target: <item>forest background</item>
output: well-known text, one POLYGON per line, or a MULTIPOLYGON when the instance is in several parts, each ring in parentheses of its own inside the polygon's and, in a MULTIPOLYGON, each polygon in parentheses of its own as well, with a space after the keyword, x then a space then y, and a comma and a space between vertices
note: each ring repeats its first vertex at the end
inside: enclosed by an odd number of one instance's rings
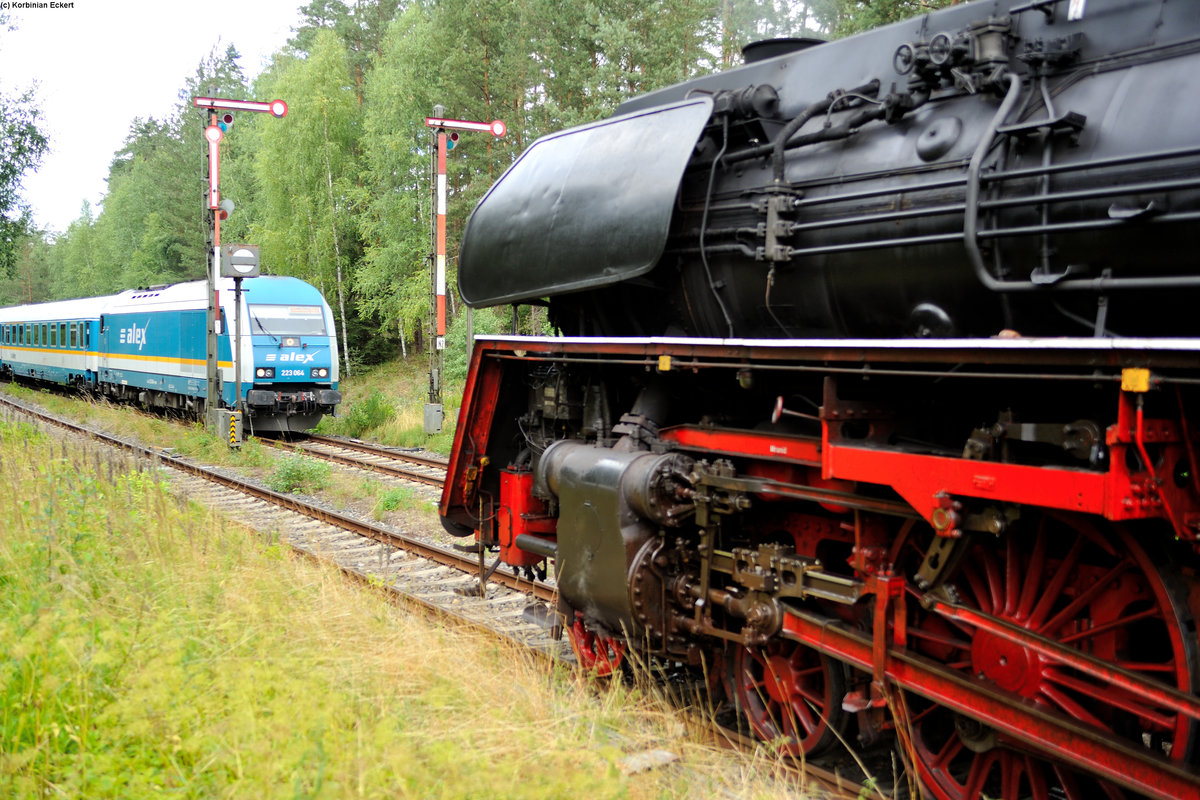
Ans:
MULTIPOLYGON (((129 288, 204 278, 207 241, 205 115, 191 106, 194 95, 287 101, 290 113, 282 120, 241 113, 222 143, 222 196, 233 200, 237 209, 222 225, 222 241, 258 243, 266 272, 303 278, 321 289, 335 311, 347 370, 423 348, 429 312, 431 241, 430 132, 423 123, 439 103, 449 118, 506 122, 507 135, 465 134, 448 156, 449 285, 454 285, 454 245, 471 210, 490 184, 540 135, 607 116, 628 97, 741 63, 740 47, 752 41, 782 36, 841 36, 957 1, 953 0, 360 0, 315 0, 304 7, 294 36, 252 83, 247 82, 234 47, 213 51, 183 83, 175 109, 166 119, 134 118, 123 147, 113 156, 101 209, 84 206, 65 232, 36 231, 20 198, 20 177, 37 167, 47 150, 34 95, 0 93, 0 306, 106 294, 129 288)), ((477 332, 507 325, 502 314, 475 315, 477 332)))

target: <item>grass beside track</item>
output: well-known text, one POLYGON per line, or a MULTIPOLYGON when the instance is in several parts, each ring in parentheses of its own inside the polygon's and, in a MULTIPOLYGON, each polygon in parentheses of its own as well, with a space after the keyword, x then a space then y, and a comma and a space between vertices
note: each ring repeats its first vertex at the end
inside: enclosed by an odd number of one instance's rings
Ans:
POLYGON ((317 432, 366 439, 383 444, 400 447, 423 447, 447 456, 450 452, 461 399, 463 379, 457 378, 444 388, 444 419, 442 433, 431 435, 424 434, 424 407, 428 399, 428 384, 425 364, 421 359, 399 360, 368 368, 359 368, 351 379, 343 380, 340 385, 344 400, 335 417, 323 419, 317 432))
POLYGON ((646 690, 614 683, 590 692, 571 674, 483 636, 430 622, 344 580, 336 570, 296 556, 227 520, 171 495, 159 477, 100 449, 76 449, 24 424, 0 420, 0 572, 0 797, 332 797, 483 798, 782 796, 785 789, 762 776, 769 764, 714 750, 646 690), (673 766, 627 776, 619 768, 626 754, 662 747, 682 755, 686 770, 673 766))

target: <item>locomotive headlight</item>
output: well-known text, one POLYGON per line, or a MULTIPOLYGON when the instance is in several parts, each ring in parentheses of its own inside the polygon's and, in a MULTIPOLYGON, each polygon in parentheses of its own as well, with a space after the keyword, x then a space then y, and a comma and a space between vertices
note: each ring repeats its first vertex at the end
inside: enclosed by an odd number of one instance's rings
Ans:
POLYGON ((329 374, 328 368, 312 368, 309 375, 313 378, 327 378, 329 374))
POLYGON ((256 369, 255 374, 257 378, 274 378, 275 368, 263 368, 261 367, 256 369))

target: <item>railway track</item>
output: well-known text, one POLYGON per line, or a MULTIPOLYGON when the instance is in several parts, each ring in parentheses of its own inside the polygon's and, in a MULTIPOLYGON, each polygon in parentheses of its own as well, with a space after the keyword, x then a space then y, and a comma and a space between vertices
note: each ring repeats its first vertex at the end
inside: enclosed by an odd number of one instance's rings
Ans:
POLYGON ((311 435, 305 438, 289 441, 259 438, 263 443, 277 449, 295 451, 337 464, 374 472, 440 489, 444 484, 446 469, 446 461, 432 457, 346 438, 317 435, 311 435))
MULTIPOLYGON (((574 663, 575 659, 566 637, 556 638, 554 628, 556 593, 553 585, 495 569, 487 564, 487 554, 442 547, 292 495, 278 493, 224 469, 199 464, 129 440, 100 432, 0 394, 0 408, 62 430, 66 435, 117 449, 167 474, 176 493, 218 510, 304 555, 333 564, 349 578, 386 592, 402 603, 419 606, 442 617, 490 632, 552 660, 574 663)), ((847 777, 845 772, 811 764, 803 765, 804 781, 819 786, 827 798, 887 797, 874 789, 864 796, 862 785, 847 777)), ((729 746, 752 749, 760 745, 752 738, 730 729, 714 730, 714 739, 729 746)), ((344 449, 375 454, 388 451, 362 443, 344 449)), ((333 444, 318 443, 323 447, 343 446, 344 440, 332 439, 333 444)))

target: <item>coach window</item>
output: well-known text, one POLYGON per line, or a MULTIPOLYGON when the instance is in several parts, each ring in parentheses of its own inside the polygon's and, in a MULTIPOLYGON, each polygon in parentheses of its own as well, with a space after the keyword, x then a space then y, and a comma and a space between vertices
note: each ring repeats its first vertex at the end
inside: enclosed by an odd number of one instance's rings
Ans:
POLYGON ((74 349, 78 347, 78 332, 77 323, 73 322, 70 325, 70 347, 74 349))
POLYGON ((43 322, 41 336, 41 340, 42 346, 48 346, 49 342, 48 331, 48 325, 43 322))
POLYGON ((40 346, 41 342, 41 326, 37 324, 32 324, 32 330, 33 334, 31 343, 35 346, 40 346))
POLYGON ((57 333, 57 324, 50 324, 49 329, 50 336, 49 345, 52 347, 57 347, 58 340, 57 333))
POLYGON ((59 324, 59 347, 66 347, 67 337, 67 323, 63 322, 59 324))

